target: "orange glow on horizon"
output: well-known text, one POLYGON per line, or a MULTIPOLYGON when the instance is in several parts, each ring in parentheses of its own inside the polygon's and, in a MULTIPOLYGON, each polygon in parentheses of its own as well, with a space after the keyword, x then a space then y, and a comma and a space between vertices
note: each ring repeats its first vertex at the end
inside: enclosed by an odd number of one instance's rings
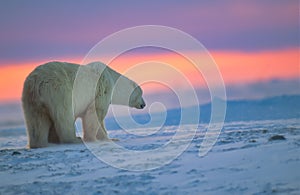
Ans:
MULTIPOLYGON (((10 64, 6 63, 4 66, 0 67, 0 92, 1 90, 0 97, 0 103, 3 102, 7 102, 20 101, 23 87, 23 84, 26 78, 29 74, 31 72, 39 65, 40 65, 46 62, 43 62, 38 61, 36 62, 29 62, 21 64, 10 64)), ((69 60, 76 63, 80 61, 78 60, 69 60)))
MULTIPOLYGON (((253 53, 214 51, 210 53, 216 63, 223 78, 225 85, 238 85, 266 81, 274 79, 280 79, 284 80, 289 79, 299 78, 300 74, 299 55, 299 49, 288 49, 290 50, 276 51, 254 52, 253 53)), ((197 70, 192 63, 178 54, 172 53, 165 53, 161 54, 142 55, 118 57, 108 65, 122 73, 124 73, 134 65, 147 62, 159 62, 170 65, 183 73, 192 84, 196 87, 202 87, 206 85, 205 81, 201 74, 197 70)), ((140 77, 144 77, 148 74, 161 74, 161 79, 169 76, 166 74, 160 73, 159 69, 155 69, 156 73, 151 71, 142 73, 140 77)), ((147 88, 150 93, 156 90, 158 85, 147 88)), ((162 87, 157 90, 163 90, 166 88, 162 87)), ((168 78, 171 80, 176 80, 176 78, 168 78)), ((134 78, 139 78, 139 76, 134 76, 134 78)), ((180 87, 180 83, 177 83, 178 87, 180 87)))
POLYGON ((299 53, 298 49, 293 49, 281 51, 250 53, 220 52, 212 53, 212 55, 218 64, 224 80, 226 84, 237 84, 247 82, 256 82, 274 79, 282 79, 299 78, 300 74, 299 53))
MULTIPOLYGON (((299 49, 291 49, 289 50, 248 53, 219 51, 210 53, 216 62, 223 77, 225 85, 236 84, 243 84, 270 80, 275 79, 288 79, 299 78, 300 74, 299 65, 299 49)), ((160 54, 155 54, 151 55, 141 54, 133 56, 129 55, 123 57, 119 57, 108 65, 121 73, 125 73, 129 68, 139 63, 155 61, 170 65, 184 74, 195 87, 201 87, 205 85, 204 80, 200 78, 201 76, 189 61, 177 54, 171 53, 164 53, 160 54)), ((24 81, 26 77, 39 63, 28 63, 24 64, 0 66, 0 88, 1 92, 0 97, 0 102, 20 100, 24 81)), ((151 68, 137 76, 144 77, 156 74, 158 78, 170 77, 165 72, 160 74, 159 72, 151 72, 151 68)), ((153 86, 149 85, 149 91, 154 91, 155 90, 153 86)), ((176 83, 177 78, 167 78, 176 83)), ((69 60, 73 62, 80 62, 80 60, 69 60)), ((180 88, 180 83, 177 84, 180 88)))
POLYGON ((8 66, 0 67, 0 92, 1 90, 0 101, 3 102, 10 101, 14 101, 20 99, 22 91, 23 83, 24 82, 26 77, 35 67, 34 65, 30 64, 24 64, 26 65, 18 66, 8 66))

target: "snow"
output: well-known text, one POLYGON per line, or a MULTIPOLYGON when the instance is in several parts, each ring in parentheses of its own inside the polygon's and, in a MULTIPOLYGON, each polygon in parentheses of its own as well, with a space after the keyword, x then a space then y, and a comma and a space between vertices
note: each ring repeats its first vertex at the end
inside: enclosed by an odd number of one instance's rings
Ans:
MULTIPOLYGON (((134 159, 128 158, 127 154, 121 152, 118 156, 114 151, 116 146, 111 143, 95 143, 91 145, 78 144, 62 145, 53 145, 47 148, 35 149, 26 149, 27 140, 24 126, 0 129, 0 194, 273 194, 300 194, 300 119, 281 120, 237 122, 225 123, 224 127, 217 142, 210 152, 203 157, 199 157, 198 152, 204 137, 207 124, 200 124, 188 148, 180 155, 170 162, 164 163, 169 158, 166 152, 155 152, 158 168, 146 162, 154 162, 145 159, 143 155, 138 156, 134 159), (122 170, 100 161, 99 154, 113 156, 115 165, 122 165, 122 170), (283 135, 286 140, 268 140, 275 135, 283 135), (139 167, 138 171, 131 171, 137 167, 139 167)), ((135 136, 121 130, 109 131, 111 137, 121 139, 115 144, 128 150, 141 151, 153 150, 162 147, 171 140, 177 130, 176 126, 165 126, 157 133, 145 136, 135 136)), ((190 129, 192 125, 182 125, 182 129, 190 129)), ((181 142, 177 141, 173 147, 180 147, 181 142)), ((142 135, 148 129, 140 129, 142 135)))

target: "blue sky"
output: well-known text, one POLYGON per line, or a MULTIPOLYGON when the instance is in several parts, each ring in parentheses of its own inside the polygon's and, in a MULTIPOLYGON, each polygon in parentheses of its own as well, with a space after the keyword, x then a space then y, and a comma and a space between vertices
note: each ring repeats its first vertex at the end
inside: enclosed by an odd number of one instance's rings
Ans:
POLYGON ((106 36, 122 29, 138 25, 153 24, 170 26, 184 31, 192 35, 205 45, 210 50, 228 50, 253 52, 257 51, 299 47, 299 0, 267 0, 263 1, 257 0, 246 1, 242 0, 236 1, 231 0, 223 1, 219 0, 207 1, 129 1, 122 3, 115 1, 72 1, 68 0, 60 1, 43 1, 33 0, 21 1, 12 0, 0 2, 0 23, 1 27, 0 46, 0 60, 5 61, 13 61, 41 59, 51 56, 56 57, 71 57, 82 56, 95 44, 106 36))

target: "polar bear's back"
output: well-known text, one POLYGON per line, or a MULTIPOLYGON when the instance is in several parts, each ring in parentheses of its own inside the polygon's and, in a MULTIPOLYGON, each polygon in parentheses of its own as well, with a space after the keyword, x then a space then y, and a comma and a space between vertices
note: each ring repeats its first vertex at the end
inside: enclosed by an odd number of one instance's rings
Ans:
POLYGON ((50 62, 45 64, 44 64, 37 67, 28 77, 28 78, 32 76, 37 77, 35 78, 41 77, 41 80, 55 82, 70 81, 74 81, 74 79, 76 75, 77 69, 78 71, 79 65, 77 64, 61 62, 50 62))
POLYGON ((22 101, 29 101, 29 100, 33 101, 37 104, 42 102, 46 99, 45 94, 49 96, 68 90, 71 90, 79 65, 70 63, 58 62, 50 62, 39 66, 30 73, 26 79, 24 85, 22 97, 22 101))

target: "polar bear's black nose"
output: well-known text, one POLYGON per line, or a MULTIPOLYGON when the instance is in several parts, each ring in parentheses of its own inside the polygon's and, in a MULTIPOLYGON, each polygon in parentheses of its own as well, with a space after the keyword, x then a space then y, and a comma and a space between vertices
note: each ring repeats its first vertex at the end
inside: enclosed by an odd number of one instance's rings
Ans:
POLYGON ((144 103, 140 105, 141 109, 142 109, 147 105, 144 103))

